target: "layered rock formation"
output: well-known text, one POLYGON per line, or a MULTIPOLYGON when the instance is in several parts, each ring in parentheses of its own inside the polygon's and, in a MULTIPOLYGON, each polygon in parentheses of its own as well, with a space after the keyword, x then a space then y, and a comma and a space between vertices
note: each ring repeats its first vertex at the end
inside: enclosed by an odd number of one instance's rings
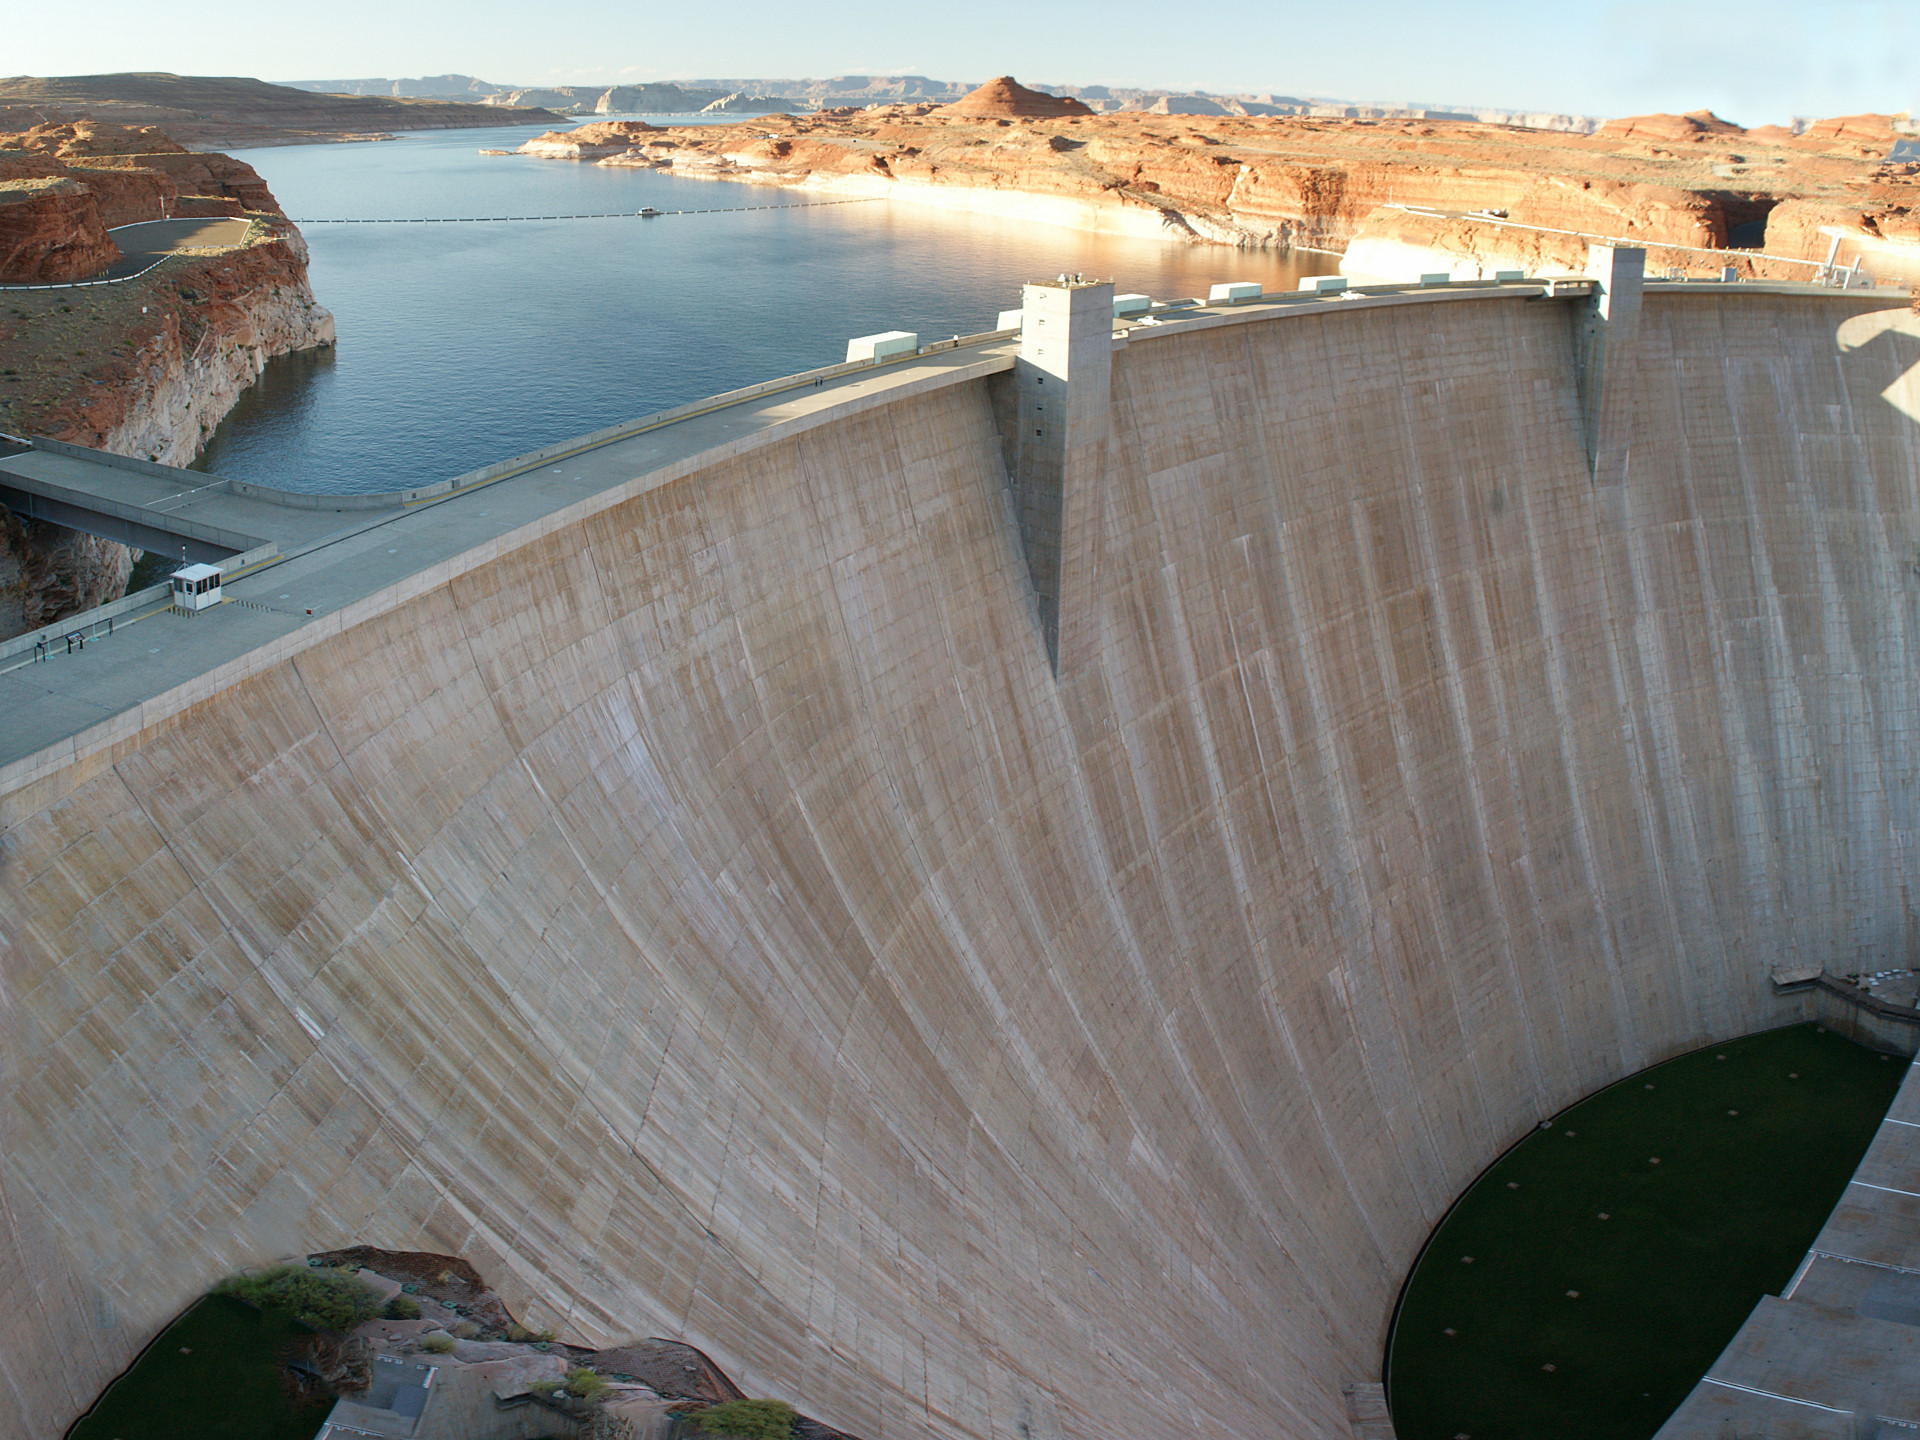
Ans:
POLYGON ((120 257, 106 229, 153 220, 254 213, 285 221, 275 198, 253 167, 220 153, 190 153, 157 128, 85 122, 37 125, 0 136, 0 283, 66 282, 96 275, 120 257))
POLYGON ((1091 115, 1090 108, 1076 99, 1059 97, 1022 86, 1011 76, 1000 76, 982 84, 958 100, 938 108, 942 116, 973 118, 1051 119, 1091 115))
POLYGON ((782 97, 737 91, 727 94, 703 107, 701 113, 709 114, 730 113, 796 113, 811 109, 811 106, 782 97))
POLYGON ((727 97, 727 92, 665 84, 580 86, 506 90, 487 97, 483 103, 492 108, 527 110, 533 107, 555 114, 631 114, 635 113, 694 114, 727 97))
POLYGON ((1651 142, 1695 144, 1735 139, 1747 133, 1743 128, 1722 119, 1707 109, 1682 115, 1661 113, 1610 120, 1602 125, 1598 133, 1603 139, 1614 140, 1636 139, 1651 142))
POLYGON ((21 634, 118 598, 125 592, 134 556, 127 547, 55 525, 20 519, 0 506, 0 639, 21 634))
POLYGON ((89 188, 67 176, 0 178, 0 283, 53 283, 74 281, 98 274, 120 258, 120 252, 107 233, 97 201, 89 188))
POLYGON ((0 79, 0 130, 24 128, 35 123, 92 119, 124 126, 158 126, 186 146, 207 149, 369 138, 385 132, 427 129, 489 127, 556 120, 559 116, 540 110, 503 113, 487 106, 425 99, 319 94, 248 78, 185 76, 163 73, 125 73, 105 75, 0 79))
MULTIPOLYGON (((109 318, 111 348, 92 356, 83 373, 68 372, 71 385, 34 408, 30 399, 13 407, 14 424, 30 433, 173 465, 188 464, 272 356, 334 343, 332 315, 318 305, 306 280, 306 246, 294 231, 216 256, 180 257, 119 299, 109 318)), ((0 356, 12 353, 5 325, 0 324, 0 356)), ((50 393, 44 379, 29 395, 50 393)))
MULTIPOLYGON (((1454 279, 1490 278, 1500 272, 1518 270, 1530 275, 1578 275, 1585 268, 1590 240, 1612 233, 1601 229, 1589 232, 1536 228, 1473 215, 1437 215, 1383 207, 1367 217, 1343 253, 1342 272, 1357 278, 1407 283, 1440 272, 1454 279)), ((1692 247, 1643 242, 1650 274, 1657 276, 1673 271, 1718 275, 1731 268, 1739 279, 1807 282, 1817 273, 1813 267, 1771 258, 1756 251, 1704 254, 1692 247)), ((1906 278, 1920 284, 1920 262, 1905 268, 1881 268, 1882 279, 1906 278)), ((1826 253, 1827 241, 1816 235, 1791 246, 1792 250, 1826 253)), ((1860 251, 1857 242, 1848 247, 1849 258, 1860 251)))
POLYGON ((517 152, 541 158, 576 160, 594 160, 625 154, 659 134, 655 127, 640 121, 609 121, 591 123, 568 130, 547 132, 523 143, 517 152))
POLYGON ((1350 120, 1244 115, 1096 115, 1002 77, 960 101, 767 117, 741 126, 686 128, 602 157, 601 164, 652 164, 689 176, 806 187, 1000 214, 1111 232, 1236 245, 1344 247, 1384 220, 1390 205, 1503 212, 1513 223, 1572 232, 1571 252, 1582 255, 1587 234, 1654 246, 1755 247, 1812 261, 1826 258, 1819 225, 1840 222, 1899 228, 1920 202, 1920 166, 1885 161, 1894 131, 1885 116, 1815 123, 1802 134, 1746 132, 1708 113, 1612 121, 1596 135, 1533 131, 1469 120, 1350 120), (1768 216, 1787 204, 1810 208, 1771 241, 1768 216))

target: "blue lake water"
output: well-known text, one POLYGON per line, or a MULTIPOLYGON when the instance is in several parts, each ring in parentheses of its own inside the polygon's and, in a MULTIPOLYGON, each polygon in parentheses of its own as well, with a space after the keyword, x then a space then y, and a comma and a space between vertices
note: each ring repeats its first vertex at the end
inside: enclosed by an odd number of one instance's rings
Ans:
POLYGON ((312 491, 383 491, 416 485, 689 400, 844 359, 846 338, 889 329, 917 330, 923 341, 992 329, 999 310, 1017 307, 1020 283, 1070 270, 1116 279, 1120 289, 1171 298, 1201 294, 1216 280, 1258 280, 1269 289, 1293 289, 1301 276, 1334 271, 1336 257, 1300 252, 1288 255, 1088 235, 1071 230, 883 202, 807 206, 804 192, 477 152, 516 146, 534 131, 521 128, 412 134, 390 142, 269 148, 243 152, 296 220, 623 212, 623 218, 522 223, 302 225, 312 253, 311 287, 338 320, 338 348, 276 360, 212 438, 199 465, 225 476, 312 491), (671 211, 747 206, 788 207, 633 219, 642 206, 671 211))

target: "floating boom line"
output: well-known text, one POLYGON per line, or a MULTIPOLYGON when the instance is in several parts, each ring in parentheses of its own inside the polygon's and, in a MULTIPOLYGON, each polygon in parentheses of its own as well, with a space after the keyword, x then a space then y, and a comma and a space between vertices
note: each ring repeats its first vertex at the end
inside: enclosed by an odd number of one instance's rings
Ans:
POLYGON ((510 223, 643 218, 666 218, 672 216, 737 213, 869 203, 888 198, 883 195, 843 199, 766 205, 673 210, 645 209, 633 212, 603 212, 575 214, 444 217, 357 218, 353 217, 299 218, 292 222, 299 226, 318 225, 464 223, 510 223))

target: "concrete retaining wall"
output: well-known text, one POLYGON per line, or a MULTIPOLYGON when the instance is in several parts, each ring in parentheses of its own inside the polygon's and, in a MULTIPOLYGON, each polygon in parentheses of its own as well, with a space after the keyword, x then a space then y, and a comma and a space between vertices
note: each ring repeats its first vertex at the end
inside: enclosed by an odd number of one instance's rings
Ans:
POLYGON ((1372 1378, 1401 1273, 1460 1185, 1541 1116, 1623 1073, 1715 1038, 1812 1013, 1767 983, 1788 956, 1851 966, 1903 956, 1913 939, 1920 451, 1914 422, 1884 396, 1911 360, 1898 333, 1841 355, 1834 331, 1870 299, 1647 295, 1628 482, 1600 493, 1588 479, 1565 305, 1507 301, 1324 312, 1136 342, 1119 353, 1086 664, 1057 685, 1041 641, 984 379, 918 396, 667 484, 398 605, 0 800, 0 1430, 53 1436, 190 1296, 236 1265, 357 1242, 463 1253, 526 1320, 584 1340, 684 1336, 740 1380, 864 1437, 1341 1436, 1344 1383, 1372 1378))

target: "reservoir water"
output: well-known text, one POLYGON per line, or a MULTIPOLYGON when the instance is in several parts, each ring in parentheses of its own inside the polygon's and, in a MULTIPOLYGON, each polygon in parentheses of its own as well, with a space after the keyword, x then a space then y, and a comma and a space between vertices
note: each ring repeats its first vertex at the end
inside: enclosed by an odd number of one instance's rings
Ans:
POLYGON ((889 203, 805 204, 830 197, 763 186, 681 179, 653 172, 477 153, 522 144, 532 129, 411 133, 391 142, 280 147, 237 152, 261 173, 288 214, 299 221, 625 212, 615 219, 475 224, 305 224, 314 294, 338 319, 338 348, 276 360, 211 439, 198 466, 226 476, 308 491, 383 491, 414 486, 705 395, 844 359, 847 337, 892 329, 917 330, 923 341, 992 329, 999 310, 1017 307, 1021 282, 1076 270, 1161 299, 1204 294, 1212 281, 1257 280, 1271 291, 1337 268, 1337 257, 1300 251, 1289 255, 1090 235, 1061 228, 889 203), (647 205, 665 211, 784 207, 633 218, 647 205))

